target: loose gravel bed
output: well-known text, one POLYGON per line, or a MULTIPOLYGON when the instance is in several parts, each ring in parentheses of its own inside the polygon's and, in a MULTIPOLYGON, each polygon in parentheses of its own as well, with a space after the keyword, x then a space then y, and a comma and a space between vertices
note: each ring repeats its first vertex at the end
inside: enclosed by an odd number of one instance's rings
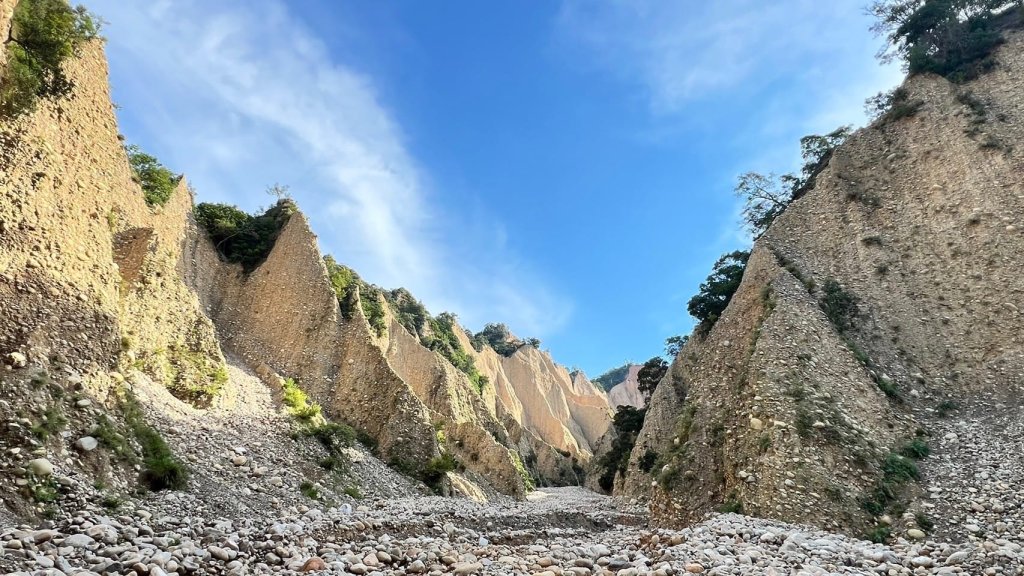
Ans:
POLYGON ((535 492, 527 502, 478 503, 430 496, 378 501, 352 509, 346 506, 325 510, 293 508, 276 518, 232 520, 186 516, 136 509, 129 515, 110 517, 86 513, 52 526, 9 528, 0 534, 4 553, 1 568, 20 574, 134 574, 142 575, 326 572, 340 574, 518 574, 569 575, 612 574, 623 576, 699 573, 716 574, 1021 574, 1020 548, 993 541, 955 545, 899 540, 889 547, 811 529, 736 515, 719 515, 682 532, 644 529, 644 510, 579 488, 559 488, 535 492))

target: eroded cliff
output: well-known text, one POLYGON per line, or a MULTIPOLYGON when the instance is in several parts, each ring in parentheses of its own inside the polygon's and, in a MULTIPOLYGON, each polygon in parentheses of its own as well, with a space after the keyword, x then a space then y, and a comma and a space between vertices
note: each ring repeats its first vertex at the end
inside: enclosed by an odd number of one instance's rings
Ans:
POLYGON ((1019 327, 1024 286, 1014 264, 1024 250, 1020 216, 1024 203, 1020 154, 1012 148, 1024 124, 1018 90, 1024 66, 1021 35, 1015 33, 998 53, 998 67, 974 81, 959 86, 931 74, 912 77, 903 86, 916 109, 903 117, 884 117, 856 133, 834 153, 812 190, 792 203, 755 244, 740 287, 721 318, 707 336, 691 338, 654 394, 621 493, 650 498, 656 520, 669 524, 685 523, 717 508, 859 531, 876 521, 879 485, 890 477, 903 445, 924 434, 941 407, 982 392, 1008 398, 1020 395, 1024 358, 1019 327))

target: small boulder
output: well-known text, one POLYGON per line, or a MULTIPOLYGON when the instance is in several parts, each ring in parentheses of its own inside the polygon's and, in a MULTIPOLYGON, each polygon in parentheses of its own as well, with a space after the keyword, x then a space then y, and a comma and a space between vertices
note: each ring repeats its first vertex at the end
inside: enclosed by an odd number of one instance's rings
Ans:
POLYGON ((47 477, 53 474, 54 469, 52 464, 45 458, 32 459, 28 464, 28 469, 33 474, 40 477, 47 477))
POLYGON ((301 572, 321 571, 327 569, 326 563, 318 557, 312 557, 303 564, 301 568, 301 572))
POLYGON ((12 352, 7 354, 4 359, 7 364, 15 368, 24 368, 27 364, 27 357, 23 354, 19 352, 12 352))
POLYGON ((75 443, 75 448, 83 452, 90 452, 96 449, 98 445, 97 439, 91 436, 86 436, 78 439, 75 443))

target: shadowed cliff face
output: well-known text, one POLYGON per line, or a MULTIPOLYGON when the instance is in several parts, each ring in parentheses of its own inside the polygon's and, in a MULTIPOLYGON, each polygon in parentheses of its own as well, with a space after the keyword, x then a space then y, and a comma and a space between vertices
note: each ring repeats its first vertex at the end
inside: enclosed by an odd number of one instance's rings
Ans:
POLYGON ((873 521, 860 505, 877 483, 885 456, 909 439, 941 402, 987 390, 1009 398, 1021 393, 1024 358, 1020 329, 1024 283, 1017 269, 1024 246, 1020 217, 1024 204, 1020 154, 1009 145, 1021 137, 1020 78, 1024 70, 1024 41, 1016 34, 1000 52, 997 70, 961 87, 934 76, 913 77, 905 85, 912 99, 924 102, 916 115, 862 129, 839 148, 809 194, 794 202, 755 245, 742 284, 725 313, 707 337, 691 339, 656 390, 621 493, 650 498, 654 519, 665 524, 688 523, 723 504, 742 503, 745 513, 848 529, 862 529, 873 521), (829 280, 855 299, 859 313, 852 317, 853 328, 842 330, 819 307, 829 280), (982 116, 964 104, 968 92, 983 105, 982 116), (638 463, 648 454, 657 456, 657 465, 648 473, 638 463))

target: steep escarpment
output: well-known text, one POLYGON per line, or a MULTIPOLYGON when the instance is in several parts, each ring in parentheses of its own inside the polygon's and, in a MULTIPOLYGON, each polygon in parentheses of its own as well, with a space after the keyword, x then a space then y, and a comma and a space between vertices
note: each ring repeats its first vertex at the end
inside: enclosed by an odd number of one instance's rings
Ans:
MULTIPOLYGON (((794 201, 754 245, 742 282, 725 312, 708 334, 691 337, 654 393, 620 493, 650 498, 654 519, 667 524, 690 522, 718 508, 845 529, 865 530, 893 509, 921 510, 913 482, 897 486, 896 476, 915 476, 906 459, 908 442, 927 443, 938 414, 981 393, 1009 399, 1020 397, 1024 354, 1019 328, 1024 285, 1015 271, 1024 248, 1020 216, 1024 203, 1020 157, 1011 144, 1021 136, 1020 77, 1024 69, 1024 40, 1014 33, 997 53, 998 67, 976 80, 958 85, 931 74, 914 76, 903 85, 910 106, 853 134, 833 155, 811 190, 794 201)), ((927 459, 920 464, 923 475, 929 472, 927 459)))

